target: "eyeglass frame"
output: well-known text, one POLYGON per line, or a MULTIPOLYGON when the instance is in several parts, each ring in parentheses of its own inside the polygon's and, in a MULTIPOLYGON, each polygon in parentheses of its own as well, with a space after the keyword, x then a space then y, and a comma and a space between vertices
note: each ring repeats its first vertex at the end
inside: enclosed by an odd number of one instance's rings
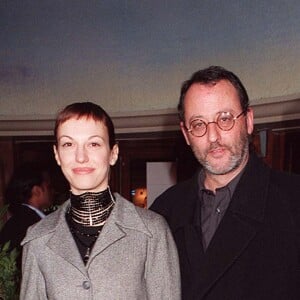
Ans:
MULTIPOLYGON (((217 121, 206 122, 200 118, 197 118, 193 120, 190 124, 190 128, 187 128, 185 124, 184 123, 184 127, 188 133, 189 133, 196 137, 203 137, 207 132, 208 125, 212 123, 215 123, 220 130, 225 131, 229 131, 234 128, 235 122, 236 120, 243 115, 246 115, 247 111, 248 113, 248 108, 244 110, 239 114, 235 117, 233 117, 232 121, 233 121, 232 125, 230 128, 226 129, 221 128, 217 121), (201 135, 195 135, 193 132, 193 128, 192 130, 191 125, 195 120, 199 120, 205 124, 205 130, 203 134, 201 135)), ((218 114, 217 120, 221 114, 224 113, 229 113, 232 117, 233 115, 229 112, 224 111, 219 113, 218 114)))

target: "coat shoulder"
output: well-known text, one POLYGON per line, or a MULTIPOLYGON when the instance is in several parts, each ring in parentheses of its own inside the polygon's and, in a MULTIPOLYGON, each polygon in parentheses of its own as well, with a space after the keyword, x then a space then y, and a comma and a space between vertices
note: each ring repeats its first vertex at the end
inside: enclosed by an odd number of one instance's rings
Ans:
POLYGON ((150 208, 156 212, 156 208, 164 206, 177 206, 186 205, 189 200, 194 198, 197 194, 198 186, 197 179, 198 181, 198 173, 191 178, 187 180, 178 183, 173 186, 172 186, 165 191, 156 198, 150 208))
POLYGON ((115 217, 114 217, 116 221, 119 225, 127 228, 136 230, 141 231, 150 236, 162 230, 165 230, 168 226, 165 220, 162 216, 157 213, 147 209, 136 206, 131 202, 118 195, 117 198, 118 204, 116 208, 115 217))

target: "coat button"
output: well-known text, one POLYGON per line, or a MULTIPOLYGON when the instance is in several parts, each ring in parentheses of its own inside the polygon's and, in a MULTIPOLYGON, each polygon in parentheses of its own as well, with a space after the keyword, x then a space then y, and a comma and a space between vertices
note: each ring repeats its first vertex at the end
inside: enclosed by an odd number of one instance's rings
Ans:
POLYGON ((82 285, 84 289, 88 290, 90 287, 90 282, 88 281, 84 281, 82 285))

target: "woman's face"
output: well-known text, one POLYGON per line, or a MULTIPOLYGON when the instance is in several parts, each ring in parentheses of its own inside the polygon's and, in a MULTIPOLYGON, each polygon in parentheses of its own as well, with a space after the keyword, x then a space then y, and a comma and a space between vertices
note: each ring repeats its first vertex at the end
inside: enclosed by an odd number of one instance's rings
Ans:
POLYGON ((110 166, 116 163, 118 156, 118 147, 116 144, 111 150, 109 146, 109 138, 107 128, 103 122, 97 121, 91 118, 82 117, 81 119, 72 118, 66 121, 59 126, 57 134, 57 146, 54 146, 54 150, 55 158, 57 162, 69 183, 72 193, 77 195, 86 192, 99 192, 104 190, 108 187, 110 166))

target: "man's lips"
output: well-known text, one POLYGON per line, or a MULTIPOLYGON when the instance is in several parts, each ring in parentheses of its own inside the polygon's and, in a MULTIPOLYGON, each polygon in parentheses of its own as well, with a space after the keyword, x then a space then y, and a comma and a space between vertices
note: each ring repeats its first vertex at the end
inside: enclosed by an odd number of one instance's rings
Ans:
POLYGON ((223 156, 224 153, 226 149, 223 147, 217 147, 210 149, 208 152, 209 154, 215 158, 219 158, 219 157, 223 156))
POLYGON ((73 173, 81 175, 88 174, 92 173, 94 170, 94 168, 86 167, 77 167, 79 168, 74 168, 72 169, 73 173))

